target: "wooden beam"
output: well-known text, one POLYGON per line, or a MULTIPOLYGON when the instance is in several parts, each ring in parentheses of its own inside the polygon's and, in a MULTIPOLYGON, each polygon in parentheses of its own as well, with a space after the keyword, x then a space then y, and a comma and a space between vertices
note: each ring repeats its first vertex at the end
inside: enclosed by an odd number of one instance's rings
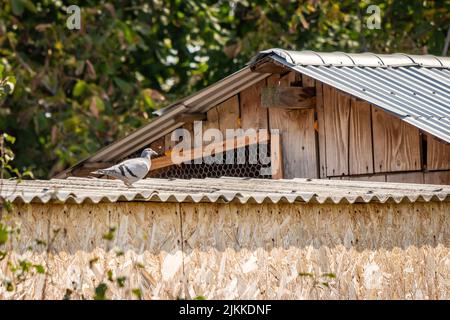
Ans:
POLYGON ((187 114, 182 114, 175 116, 174 120, 177 122, 191 123, 195 121, 204 121, 208 118, 207 117, 206 113, 185 113, 187 114))
POLYGON ((261 93, 261 103, 262 107, 271 108, 299 109, 306 109, 315 108, 316 102, 315 91, 315 87, 296 87, 270 86, 263 89, 261 93))
POLYGON ((272 130, 272 133, 270 138, 271 144, 271 161, 272 179, 283 179, 284 175, 283 174, 283 164, 281 137, 279 131, 280 130, 272 130))
MULTIPOLYGON (((271 139, 266 135, 261 135, 257 134, 255 135, 246 135, 242 136, 216 143, 211 144, 208 149, 213 150, 211 149, 218 150, 217 153, 223 153, 227 151, 253 144, 258 143, 267 142, 271 139)), ((172 160, 172 156, 170 152, 168 155, 152 159, 152 165, 150 171, 156 170, 176 164, 172 160)), ((199 148, 195 148, 184 151, 183 161, 191 161, 203 157, 203 150, 200 146, 199 148)), ((211 156, 209 154, 205 156, 211 156)))

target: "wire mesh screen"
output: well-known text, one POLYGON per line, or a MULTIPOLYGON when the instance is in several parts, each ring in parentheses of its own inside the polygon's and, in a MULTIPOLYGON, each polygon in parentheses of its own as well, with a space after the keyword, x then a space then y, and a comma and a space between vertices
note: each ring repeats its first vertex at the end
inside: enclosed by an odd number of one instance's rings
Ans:
MULTIPOLYGON (((176 178, 180 179, 203 178, 215 178, 223 176, 236 177, 246 177, 251 178, 272 179, 271 175, 264 174, 270 171, 270 161, 268 156, 262 158, 269 160, 269 161, 261 161, 258 148, 257 148, 247 146, 242 148, 236 149, 231 151, 233 154, 231 159, 233 159, 232 164, 225 163, 226 156, 225 152, 221 163, 212 163, 208 164, 208 159, 203 159, 203 163, 199 164, 196 164, 192 161, 155 170, 150 172, 146 177, 157 178, 176 178)), ((270 144, 267 148, 267 154, 270 155, 270 144)))

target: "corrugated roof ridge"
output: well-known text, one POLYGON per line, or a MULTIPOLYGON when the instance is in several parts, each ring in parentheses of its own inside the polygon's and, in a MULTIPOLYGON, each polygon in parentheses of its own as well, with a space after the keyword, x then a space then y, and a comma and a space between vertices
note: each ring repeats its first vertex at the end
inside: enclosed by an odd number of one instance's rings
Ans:
POLYGON ((336 51, 334 52, 320 52, 309 50, 296 51, 277 48, 273 48, 259 52, 256 56, 252 58, 249 64, 251 64, 270 54, 274 54, 284 59, 288 62, 297 65, 343 66, 376 67, 387 67, 416 66, 426 68, 441 68, 450 69, 450 57, 445 57, 430 55, 417 55, 402 53, 381 54, 369 52, 359 53, 349 53, 336 51))

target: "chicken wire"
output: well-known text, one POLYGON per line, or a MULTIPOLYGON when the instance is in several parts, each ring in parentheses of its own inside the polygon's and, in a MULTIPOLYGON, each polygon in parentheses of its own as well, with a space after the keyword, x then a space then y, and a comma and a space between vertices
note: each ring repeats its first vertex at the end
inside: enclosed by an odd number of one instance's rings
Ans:
MULTIPOLYGON (((201 164, 197 164, 192 161, 151 171, 147 176, 150 178, 160 178, 171 179, 169 178, 186 179, 217 178, 223 176, 267 179, 271 179, 271 176, 262 174, 264 168, 268 168, 264 171, 270 171, 270 161, 266 164, 262 162, 259 156, 258 148, 251 148, 248 146, 233 151, 233 164, 229 164, 225 163, 226 156, 224 153, 222 163, 205 163, 205 158, 201 164)), ((270 150, 268 150, 268 154, 270 155, 270 150)), ((266 148, 270 149, 270 145, 266 148)))

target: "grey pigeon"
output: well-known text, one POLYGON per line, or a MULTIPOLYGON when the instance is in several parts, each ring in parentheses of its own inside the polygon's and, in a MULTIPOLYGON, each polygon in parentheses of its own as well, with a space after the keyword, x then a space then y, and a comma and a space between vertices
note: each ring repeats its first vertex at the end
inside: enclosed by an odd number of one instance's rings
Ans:
POLYGON ((149 171, 151 167, 151 157, 159 154, 150 148, 147 148, 142 151, 140 158, 136 158, 128 159, 120 163, 105 169, 100 169, 90 173, 94 174, 110 176, 122 180, 128 187, 132 187, 132 184, 142 179, 146 176, 149 171))

